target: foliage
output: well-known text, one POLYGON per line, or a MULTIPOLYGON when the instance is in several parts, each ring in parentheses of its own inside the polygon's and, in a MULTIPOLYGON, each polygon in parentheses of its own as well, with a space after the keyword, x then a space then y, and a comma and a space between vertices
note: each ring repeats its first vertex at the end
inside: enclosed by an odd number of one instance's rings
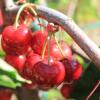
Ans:
POLYGON ((15 69, 4 61, 0 58, 0 86, 11 88, 14 88, 22 86, 22 83, 30 83, 30 81, 28 81, 21 77, 15 69))

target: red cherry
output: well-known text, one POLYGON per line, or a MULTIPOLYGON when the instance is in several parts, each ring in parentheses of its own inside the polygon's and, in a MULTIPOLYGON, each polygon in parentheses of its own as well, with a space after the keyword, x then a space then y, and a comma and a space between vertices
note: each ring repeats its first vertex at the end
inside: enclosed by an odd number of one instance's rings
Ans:
POLYGON ((11 65, 20 73, 22 73, 22 72, 26 59, 27 58, 23 55, 18 56, 14 55, 6 55, 5 58, 6 61, 11 65))
POLYGON ((32 35, 30 30, 27 26, 23 25, 21 25, 17 28, 16 28, 13 26, 8 26, 3 30, 2 35, 2 44, 3 46, 5 44, 7 48, 11 48, 11 51, 10 52, 6 51, 6 48, 5 50, 4 46, 3 47, 6 53, 15 52, 16 55, 16 53, 19 54, 23 54, 27 52, 29 46, 30 46, 32 35), (19 52, 22 51, 24 52, 19 52), (23 50, 24 49, 26 50, 23 50))
POLYGON ((16 55, 25 54, 23 53, 28 52, 29 48, 29 46, 24 47, 23 49, 19 49, 17 48, 11 47, 4 42, 4 40, 2 40, 1 43, 3 49, 6 53, 7 54, 12 55, 16 55))
POLYGON ((66 98, 68 98, 70 95, 72 91, 72 84, 64 84, 61 88, 60 90, 62 95, 66 98))
POLYGON ((1 89, 0 92, 0 100, 11 100, 12 92, 12 91, 6 89, 5 91, 5 89, 1 89))
MULTIPOLYGON (((39 31, 35 31, 33 36, 31 45, 33 50, 34 50, 34 52, 40 55, 42 54, 42 50, 47 37, 47 32, 46 31, 42 31, 38 30, 39 31)), ((48 54, 48 46, 46 46, 45 56, 46 55, 48 54)), ((50 42, 51 46, 50 44, 51 47, 53 43, 55 42, 53 41, 55 40, 51 39, 51 44, 50 42)))
POLYGON ((83 70, 82 66, 79 62, 74 60, 73 62, 72 60, 72 66, 75 66, 73 71, 72 78, 73 76, 73 80, 78 80, 82 74, 83 70))
POLYGON ((39 86, 40 89, 46 90, 51 88, 55 86, 60 84, 63 80, 65 75, 65 70, 63 65, 61 64, 63 63, 57 62, 52 63, 49 65, 44 63, 44 62, 41 61, 39 62, 34 65, 33 72, 33 78, 35 82, 36 80, 36 82, 39 86))
POLYGON ((66 75, 65 80, 69 82, 75 80, 79 79, 82 73, 82 65, 79 63, 77 62, 79 61, 73 60, 64 59, 62 60, 61 61, 65 67, 66 73, 66 75))
POLYGON ((72 52, 70 47, 64 42, 59 42, 59 44, 61 48, 64 55, 64 57, 62 54, 57 45, 58 44, 53 44, 52 48, 51 49, 51 56, 53 56, 56 60, 60 60, 64 58, 66 58, 70 60, 72 59, 72 52))
POLYGON ((23 70, 23 76, 28 79, 32 79, 32 70, 34 66, 34 64, 35 64, 43 59, 40 58, 42 57, 36 54, 31 51, 31 52, 28 53, 27 57, 23 70))

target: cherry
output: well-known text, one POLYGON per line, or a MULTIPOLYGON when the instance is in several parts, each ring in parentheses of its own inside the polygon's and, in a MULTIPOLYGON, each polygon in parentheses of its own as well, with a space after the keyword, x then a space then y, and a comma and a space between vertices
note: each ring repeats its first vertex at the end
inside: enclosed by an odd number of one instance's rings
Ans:
POLYGON ((11 100, 12 93, 13 92, 7 89, 1 89, 0 92, 0 100, 11 100))
POLYGON ((33 71, 33 78, 35 82, 36 80, 37 85, 38 83, 39 88, 43 90, 47 90, 55 86, 57 86, 63 81, 65 74, 65 70, 63 65, 61 65, 63 64, 57 61, 56 63, 56 61, 50 64, 51 65, 46 64, 42 61, 41 61, 37 63, 36 63, 33 68, 32 73, 33 71))
POLYGON ((63 84, 63 85, 60 90, 62 95, 66 98, 68 98, 70 95, 72 91, 72 84, 63 84))
POLYGON ((34 64, 42 60, 41 58, 42 57, 37 54, 33 53, 33 51, 30 51, 27 56, 27 57, 23 70, 23 76, 27 78, 28 79, 32 79, 32 70, 34 66, 34 64))
POLYGON ((61 49, 59 49, 57 44, 53 44, 51 50, 51 56, 53 56, 56 60, 60 60, 64 58, 66 58, 70 60, 71 58, 72 60, 72 52, 70 46, 69 48, 69 44, 68 46, 65 42, 61 41, 60 43, 59 41, 59 44, 61 48, 64 55, 64 57, 62 54, 60 50, 61 49))
POLYGON ((65 80, 69 82, 75 80, 79 79, 82 73, 82 66, 78 61, 74 60, 69 60, 65 58, 66 59, 61 60, 61 61, 65 67, 66 73, 66 75, 65 80))
MULTIPOLYGON (((34 52, 40 55, 42 54, 43 47, 47 37, 47 32, 46 31, 42 31, 38 30, 39 31, 35 31, 33 37, 32 36, 32 41, 31 45, 33 50, 34 50, 34 52)), ((46 48, 45 55, 49 54, 48 53, 48 46, 46 44, 46 48)), ((52 40, 51 38, 51 40, 50 45, 51 47, 54 42, 53 38, 52 40)))
POLYGON ((21 74, 26 60, 26 57, 23 55, 18 56, 14 55, 6 55, 5 58, 6 61, 11 65, 21 74))
POLYGON ((12 52, 16 54, 23 54, 27 52, 29 46, 30 46, 32 35, 30 30, 27 26, 23 25, 19 25, 16 29, 14 26, 8 26, 3 30, 2 35, 2 45, 5 52, 9 54, 12 54, 9 52, 12 52), (8 50, 3 47, 5 47, 6 47, 12 51, 8 51, 10 50, 6 51, 8 50))
POLYGON ((24 47, 23 49, 19 49, 12 47, 11 47, 5 43, 3 39, 2 39, 1 43, 3 50, 7 53, 5 54, 13 55, 17 55, 24 54, 24 53, 29 51, 29 46, 24 47))

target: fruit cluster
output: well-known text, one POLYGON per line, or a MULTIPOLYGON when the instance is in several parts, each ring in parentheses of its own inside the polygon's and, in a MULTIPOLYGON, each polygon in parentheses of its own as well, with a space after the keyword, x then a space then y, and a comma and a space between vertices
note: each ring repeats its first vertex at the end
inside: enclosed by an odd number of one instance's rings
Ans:
POLYGON ((17 28, 13 26, 8 26, 3 30, 2 34, 2 38, 1 43, 2 43, 2 47, 6 54, 5 59, 9 64, 16 68, 16 69, 23 77, 27 79, 32 80, 32 82, 31 86, 36 86, 41 89, 46 90, 52 88, 52 87, 60 85, 63 81, 70 82, 79 78, 82 72, 82 66, 77 61, 73 60, 72 56, 72 52, 70 47, 63 41, 57 42, 60 44, 58 45, 55 41, 55 39, 51 36, 50 42, 48 45, 46 40, 48 39, 48 33, 50 33, 49 29, 51 30, 53 29, 48 28, 44 31, 38 30, 36 31, 32 34, 31 30, 25 25, 21 24, 23 25, 19 25, 17 28), (41 55, 44 56, 42 59, 41 55), (60 46, 60 50, 59 48, 60 46))

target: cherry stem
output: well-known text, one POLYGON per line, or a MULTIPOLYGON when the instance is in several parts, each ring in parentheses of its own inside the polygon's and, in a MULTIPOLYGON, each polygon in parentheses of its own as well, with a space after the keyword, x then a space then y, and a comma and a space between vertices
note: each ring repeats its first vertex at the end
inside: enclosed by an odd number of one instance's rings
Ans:
POLYGON ((57 39, 55 35, 53 34, 55 41, 63 57, 65 57, 60 45, 59 44, 57 39))
POLYGON ((99 80, 91 92, 86 98, 86 100, 90 100, 89 99, 93 94, 100 85, 100 80, 99 80))
POLYGON ((44 60, 45 50, 46 50, 47 40, 48 37, 47 37, 44 43, 42 50, 42 60, 44 60))
POLYGON ((18 24, 19 26, 18 22, 21 12, 25 9, 23 8, 27 8, 26 7, 30 9, 35 16, 37 16, 37 15, 36 11, 31 7, 36 5, 29 3, 25 3, 27 4, 23 4, 19 10, 16 17, 15 22, 14 24, 17 29, 18 24))
POLYGON ((50 45, 51 37, 51 33, 49 31, 48 35, 47 40, 48 38, 48 65, 50 65, 50 45))

